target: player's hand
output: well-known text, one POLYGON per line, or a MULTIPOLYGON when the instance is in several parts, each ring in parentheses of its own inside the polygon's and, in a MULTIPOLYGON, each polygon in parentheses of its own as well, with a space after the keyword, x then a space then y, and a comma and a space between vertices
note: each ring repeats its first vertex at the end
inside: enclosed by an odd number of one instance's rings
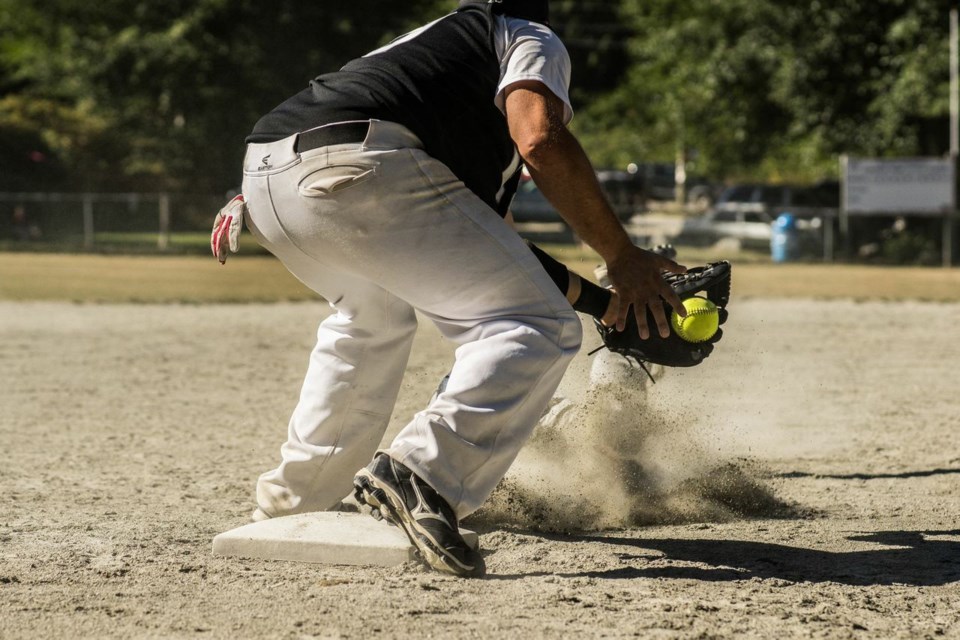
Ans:
POLYGON ((647 314, 648 308, 656 323, 656 328, 661 337, 667 338, 670 334, 669 316, 664 306, 664 301, 681 316, 685 316, 686 312, 679 297, 662 277, 662 272, 677 273, 686 273, 686 268, 667 258, 629 244, 615 258, 607 263, 608 275, 612 287, 620 297, 616 325, 618 331, 623 331, 627 324, 628 314, 632 312, 635 316, 641 339, 647 339, 653 327, 648 327, 647 314))
POLYGON ((211 236, 211 251, 221 264, 225 264, 227 257, 227 249, 233 253, 237 253, 239 249, 239 239, 243 224, 243 217, 246 210, 245 200, 243 194, 238 194, 225 205, 216 215, 211 236))

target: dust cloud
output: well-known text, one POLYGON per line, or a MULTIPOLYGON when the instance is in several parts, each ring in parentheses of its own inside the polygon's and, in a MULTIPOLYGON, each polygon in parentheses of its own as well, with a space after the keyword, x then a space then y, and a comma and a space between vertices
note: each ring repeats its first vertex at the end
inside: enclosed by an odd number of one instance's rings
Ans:
MULTIPOLYGON (((726 521, 746 517, 783 517, 793 513, 793 507, 776 497, 773 491, 756 478, 760 471, 756 463, 743 459, 725 460, 699 436, 702 424, 688 415, 695 407, 666 407, 648 401, 648 394, 658 393, 645 372, 621 357, 604 351, 572 368, 527 445, 485 506, 470 519, 477 524, 508 525, 548 532, 592 531, 647 525, 726 521)), ((663 369, 656 367, 651 371, 655 379, 663 375, 663 369)))

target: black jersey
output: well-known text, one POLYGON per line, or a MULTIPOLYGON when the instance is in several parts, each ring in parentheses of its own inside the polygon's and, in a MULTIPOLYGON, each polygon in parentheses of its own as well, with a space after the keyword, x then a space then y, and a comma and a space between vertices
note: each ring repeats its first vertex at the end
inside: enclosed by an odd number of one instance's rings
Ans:
POLYGON ((497 195, 501 188, 505 171, 514 160, 514 148, 504 115, 494 104, 500 76, 500 65, 493 39, 493 18, 490 11, 473 6, 464 8, 433 23, 411 37, 405 37, 382 49, 348 63, 341 70, 316 77, 306 89, 280 105, 257 123, 247 142, 271 142, 324 124, 352 120, 379 119, 404 125, 419 137, 428 153, 448 166, 467 187, 492 207, 497 208, 497 195))

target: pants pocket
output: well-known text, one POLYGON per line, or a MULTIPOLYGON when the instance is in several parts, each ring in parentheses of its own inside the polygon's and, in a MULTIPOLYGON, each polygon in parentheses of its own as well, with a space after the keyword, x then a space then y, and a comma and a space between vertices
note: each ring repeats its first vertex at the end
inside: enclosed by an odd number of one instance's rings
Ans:
POLYGON ((356 164, 354 165, 330 165, 319 168, 306 174, 298 184, 298 190, 301 195, 308 197, 320 197, 339 192, 366 181, 374 176, 376 172, 376 167, 372 165, 356 164))

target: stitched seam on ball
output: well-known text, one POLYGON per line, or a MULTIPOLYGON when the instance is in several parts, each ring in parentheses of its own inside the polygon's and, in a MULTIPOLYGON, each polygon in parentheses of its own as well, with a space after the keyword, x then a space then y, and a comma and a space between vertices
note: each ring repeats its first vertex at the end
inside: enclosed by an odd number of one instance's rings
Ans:
MULTIPOLYGON (((686 330, 686 319, 698 316, 714 313, 714 310, 707 308, 700 308, 688 312, 687 316, 685 316, 679 324, 678 331, 678 335, 683 339, 691 342, 689 334, 686 330)), ((710 338, 704 338, 695 342, 703 342, 710 338)))

